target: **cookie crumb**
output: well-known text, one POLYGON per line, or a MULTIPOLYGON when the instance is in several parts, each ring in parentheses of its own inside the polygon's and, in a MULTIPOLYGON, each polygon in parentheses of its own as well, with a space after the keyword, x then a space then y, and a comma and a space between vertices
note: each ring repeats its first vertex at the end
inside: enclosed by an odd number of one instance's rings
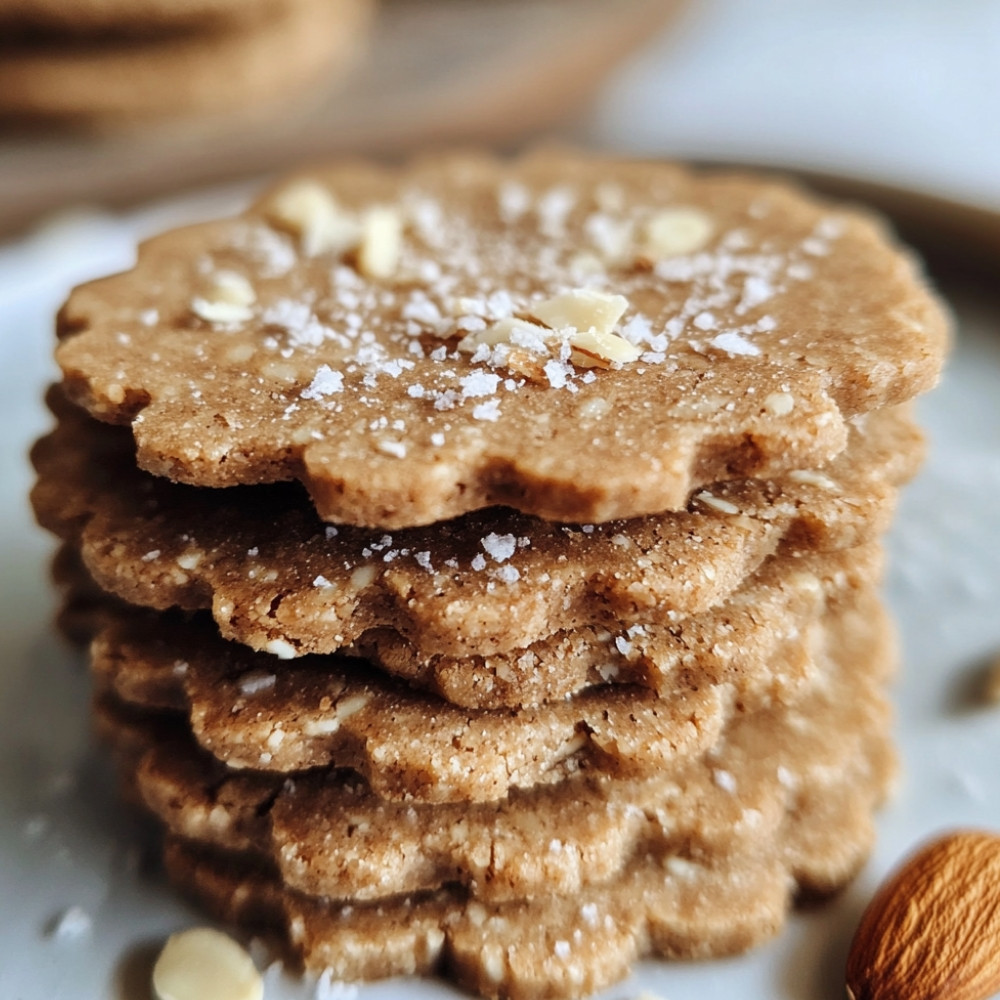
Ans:
POLYGON ((234 271, 222 270, 215 273, 203 295, 194 297, 191 302, 191 310, 197 317, 214 324, 227 325, 245 322, 253 317, 253 306, 257 299, 256 293, 250 281, 243 275, 234 271))
POLYGON ((702 210, 692 207, 679 206, 658 211, 648 220, 641 249, 643 254, 655 260, 696 253, 706 247, 714 232, 715 228, 711 218, 702 210))
POLYGON ((56 940, 65 941, 77 940, 90 934, 93 924, 92 918, 82 907, 75 905, 70 907, 55 919, 51 925, 50 936, 56 940))

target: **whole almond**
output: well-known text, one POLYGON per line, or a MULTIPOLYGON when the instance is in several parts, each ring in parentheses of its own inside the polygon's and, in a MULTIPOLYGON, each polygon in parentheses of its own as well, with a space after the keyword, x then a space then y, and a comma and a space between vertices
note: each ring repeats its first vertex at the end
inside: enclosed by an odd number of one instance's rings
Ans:
POLYGON ((985 1000, 1000 990, 1000 835, 963 830, 943 837, 918 850, 879 890, 864 913, 852 943, 846 969, 847 996, 853 1000, 985 1000))

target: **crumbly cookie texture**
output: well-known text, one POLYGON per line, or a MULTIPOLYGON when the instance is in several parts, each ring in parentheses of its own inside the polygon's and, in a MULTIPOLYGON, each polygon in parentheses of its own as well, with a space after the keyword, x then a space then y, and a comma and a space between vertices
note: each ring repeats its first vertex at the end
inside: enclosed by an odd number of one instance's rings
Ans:
POLYGON ((557 781, 582 769, 598 774, 641 777, 702 753, 713 744, 731 716, 777 702, 792 702, 812 683, 822 628, 816 622, 782 644, 770 661, 740 663, 741 669, 713 680, 679 673, 660 697, 647 689, 624 684, 586 689, 575 696, 522 711, 464 709, 414 691, 360 662, 337 657, 306 658, 277 668, 273 658, 221 640, 205 620, 184 622, 147 613, 102 630, 91 646, 92 665, 101 687, 144 709, 171 709, 185 713, 197 741, 229 766, 285 773, 330 765, 353 768, 364 775, 377 795, 401 801, 496 801, 513 789, 557 781))
POLYGON ((823 471, 797 470, 776 481, 738 481, 698 491, 684 511, 597 525, 557 525, 501 508, 472 513, 445 524, 390 533, 323 524, 292 485, 232 490, 194 489, 137 471, 127 430, 103 427, 55 396, 51 400, 62 413, 59 428, 35 447, 33 457, 40 476, 32 497, 40 523, 79 547, 86 565, 102 588, 138 605, 211 610, 224 636, 283 657, 338 650, 376 627, 394 628, 424 655, 489 655, 525 647, 560 630, 593 625, 615 630, 634 625, 669 624, 718 604, 777 550, 831 551, 863 544, 889 526, 898 485, 916 471, 921 451, 919 435, 904 413, 886 410, 852 426, 852 445, 823 471))
MULTIPOLYGON (((820 616, 829 601, 846 588, 857 588, 880 578, 883 551, 877 544, 835 552, 771 556, 751 578, 717 607, 668 625, 636 625, 613 630, 593 626, 561 631, 526 648, 488 656, 423 656, 392 628, 373 629, 344 650, 415 686, 433 692, 455 705, 476 709, 531 707, 569 696, 588 686, 610 683, 637 684, 661 694, 669 690, 679 670, 714 681, 741 668, 740 663, 766 661, 787 639, 820 616)), ((123 605, 95 585, 74 548, 64 545, 54 560, 53 577, 65 593, 58 621, 68 639, 87 644, 105 626, 113 623, 123 605)))
POLYGON ((947 337, 947 319, 911 263, 870 217, 813 200, 790 188, 742 176, 699 175, 665 164, 617 162, 563 153, 540 153, 512 163, 452 154, 393 169, 350 163, 281 185, 240 217, 168 233, 143 245, 133 271, 82 286, 61 310, 59 359, 68 393, 98 418, 132 425, 142 468, 188 483, 217 486, 300 479, 324 520, 394 529, 441 520, 496 503, 558 521, 598 522, 685 507, 693 490, 717 481, 821 466, 844 448, 849 417, 902 402, 935 383, 947 337), (252 294, 230 303, 221 274, 241 277, 252 294))
POLYGON ((781 643, 818 616, 830 594, 861 579, 877 578, 882 553, 876 545, 837 552, 770 557, 756 574, 717 607, 669 625, 640 624, 614 630, 592 626, 558 632, 527 647, 489 656, 423 656, 393 629, 372 629, 348 648, 369 661, 417 686, 427 687, 450 702, 468 707, 489 708, 530 706, 568 696, 598 683, 634 683, 662 693, 677 670, 690 670, 705 678, 718 677, 738 668, 739 662, 764 660, 773 655, 781 643))
POLYGON ((790 705, 777 704, 734 717, 716 745, 700 759, 675 764, 643 782, 579 776, 562 783, 512 794, 499 804, 414 805, 385 802, 349 772, 320 771, 291 779, 229 771, 198 750, 183 728, 167 743, 147 741, 105 701, 101 728, 117 747, 123 768, 145 802, 173 833, 211 848, 254 853, 275 869, 289 888, 315 896, 366 901, 462 884, 481 902, 568 895, 614 880, 638 855, 666 859, 680 852, 711 860, 754 856, 760 843, 775 835, 788 810, 828 792, 832 775, 846 788, 887 767, 889 710, 881 691, 894 660, 890 630, 872 589, 835 608, 827 627, 828 656, 802 697, 790 705))
POLYGON ((772 837, 756 840, 757 850, 737 859, 692 856, 681 850, 663 857, 638 856, 610 882, 574 893, 506 903, 471 900, 462 891, 446 890, 369 903, 341 904, 289 890, 243 855, 207 851, 196 843, 170 839, 166 853, 167 870, 175 881, 227 921, 239 924, 273 924, 282 930, 307 967, 332 970, 338 978, 350 980, 439 971, 487 997, 579 997, 624 977, 633 961, 646 954, 699 958, 740 952, 778 931, 796 891, 832 892, 854 874, 868 852, 872 837, 871 810, 882 798, 894 767, 884 734, 873 734, 868 767, 857 774, 834 769, 818 774, 810 791, 793 797, 784 821, 772 837))

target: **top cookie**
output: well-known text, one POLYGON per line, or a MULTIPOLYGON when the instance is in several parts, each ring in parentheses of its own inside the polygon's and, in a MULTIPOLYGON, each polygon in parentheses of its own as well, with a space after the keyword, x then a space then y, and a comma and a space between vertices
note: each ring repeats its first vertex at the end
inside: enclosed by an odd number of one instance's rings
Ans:
POLYGON ((675 166, 542 153, 512 163, 456 154, 425 160, 397 169, 350 163, 285 183, 237 218, 173 231, 143 244, 134 270, 77 288, 60 314, 58 358, 70 396, 104 421, 132 424, 142 468, 184 482, 212 487, 300 478, 327 521, 394 528, 428 523, 498 503, 553 520, 599 522, 683 507, 692 489, 727 478, 765 476, 825 463, 845 446, 847 418, 902 401, 934 384, 947 343, 947 320, 906 256, 869 216, 819 203, 785 186, 741 176, 697 175, 675 166))

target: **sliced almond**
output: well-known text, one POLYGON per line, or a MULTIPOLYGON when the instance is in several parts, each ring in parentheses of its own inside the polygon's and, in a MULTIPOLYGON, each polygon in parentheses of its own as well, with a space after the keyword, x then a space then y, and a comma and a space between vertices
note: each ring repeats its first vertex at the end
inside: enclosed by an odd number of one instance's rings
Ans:
POLYGON ((325 253, 341 254, 358 245, 361 238, 361 225, 351 213, 343 209, 327 189, 315 181, 301 180, 290 184, 275 194, 265 211, 269 220, 298 237, 303 254, 310 257, 325 253))
POLYGON ((204 294, 193 299, 191 303, 191 310, 199 317, 209 322, 223 324, 244 322, 253 317, 252 305, 256 302, 257 296, 252 284, 243 274, 229 270, 223 270, 214 273, 204 294))
POLYGON ((694 498, 703 504, 721 513, 733 515, 741 513, 739 507, 730 501, 716 496, 710 492, 704 490, 697 493, 694 498))
POLYGON ((641 354, 640 349, 620 336, 591 329, 573 334, 568 340, 572 348, 570 361, 579 367, 599 367, 606 368, 613 364, 623 364, 637 360, 641 354))
POLYGON ((547 339, 551 338, 551 331, 538 324, 514 317, 507 317, 494 323, 483 330, 471 332, 458 343, 457 348, 464 353, 474 353, 482 345, 493 347, 504 344, 518 345, 523 348, 529 345, 536 346, 538 350, 544 350, 547 339))
POLYGON ((705 248, 716 229, 710 216, 702 210, 694 207, 679 206, 660 210, 646 222, 641 249, 645 255, 655 260, 695 253, 705 248))
POLYGON ((624 296, 588 289, 578 289, 555 296, 531 306, 531 315, 553 330, 575 329, 579 331, 595 331, 599 334, 610 334, 628 307, 628 301, 624 296))
POLYGON ((361 228, 361 240, 358 252, 358 270, 367 277, 382 280, 392 277, 397 269, 402 248, 403 221, 399 212, 388 206, 376 206, 367 210, 362 217, 361 228))
POLYGON ((568 343, 570 350, 569 361, 579 367, 608 367, 637 360, 641 354, 640 349, 612 331, 629 304, 623 296, 585 289, 563 293, 531 306, 531 320, 512 317, 501 319, 484 330, 470 333, 457 344, 460 351, 474 354, 482 344, 492 347, 508 346, 512 349, 497 361, 533 380, 539 380, 544 373, 537 361, 538 357, 551 356, 553 344, 568 343))
POLYGON ((262 1000, 264 992, 263 980, 246 951, 227 935, 210 928, 196 928, 176 933, 169 938, 154 967, 151 983, 157 1000, 262 1000))

